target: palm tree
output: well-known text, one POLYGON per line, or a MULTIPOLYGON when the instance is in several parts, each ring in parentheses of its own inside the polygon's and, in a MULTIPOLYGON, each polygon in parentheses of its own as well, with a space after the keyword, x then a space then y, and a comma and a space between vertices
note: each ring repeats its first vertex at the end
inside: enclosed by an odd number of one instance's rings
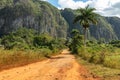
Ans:
POLYGON ((91 24, 97 24, 98 22, 97 18, 98 20, 97 16, 98 18, 98 14, 93 11, 97 10, 94 8, 90 8, 89 5, 87 6, 84 8, 77 9, 77 12, 79 12, 79 15, 76 16, 74 20, 74 23, 79 22, 82 27, 84 28, 84 46, 86 47, 87 31, 87 30, 91 24))

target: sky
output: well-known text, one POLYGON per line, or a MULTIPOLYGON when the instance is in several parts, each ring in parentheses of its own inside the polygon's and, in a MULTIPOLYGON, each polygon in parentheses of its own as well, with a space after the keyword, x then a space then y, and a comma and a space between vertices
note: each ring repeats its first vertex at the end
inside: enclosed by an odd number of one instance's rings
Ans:
POLYGON ((115 16, 120 17, 120 0, 44 0, 42 1, 47 1, 48 2, 59 9, 69 8, 73 9, 77 9, 81 7, 83 8, 89 4, 91 8, 92 7, 96 8, 96 12, 102 15, 103 16, 115 16))

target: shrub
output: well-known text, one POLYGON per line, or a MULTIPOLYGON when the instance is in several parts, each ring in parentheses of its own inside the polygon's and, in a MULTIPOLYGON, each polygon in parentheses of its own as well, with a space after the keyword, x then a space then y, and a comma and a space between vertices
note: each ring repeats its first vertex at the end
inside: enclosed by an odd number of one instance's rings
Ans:
POLYGON ((24 28, 19 28, 18 30, 14 32, 9 34, 10 35, 6 35, 2 38, 1 43, 3 46, 4 44, 5 49, 14 49, 12 48, 26 49, 31 48, 33 45, 33 39, 35 32, 33 30, 24 28))
POLYGON ((35 47, 41 48, 42 47, 49 47, 50 46, 50 42, 51 42, 53 38, 47 34, 41 34, 39 35, 34 37, 33 43, 35 47))
POLYGON ((81 46, 82 48, 83 42, 83 36, 80 35, 78 30, 74 29, 73 29, 71 33, 72 35, 72 39, 69 45, 69 47, 73 54, 74 53, 78 53, 78 50, 81 46))
POLYGON ((108 67, 115 68, 119 68, 120 70, 120 54, 118 54, 119 49, 111 46, 112 45, 106 44, 101 44, 97 45, 97 44, 93 46, 93 43, 91 47, 91 44, 90 46, 85 48, 83 47, 79 48, 79 54, 77 54, 85 60, 89 62, 97 64, 101 64, 108 67))
POLYGON ((115 68, 119 68, 120 70, 120 55, 116 56, 108 56, 106 57, 104 62, 103 65, 108 67, 115 68))
POLYGON ((112 45, 112 46, 120 48, 120 40, 114 40, 108 43, 112 45))

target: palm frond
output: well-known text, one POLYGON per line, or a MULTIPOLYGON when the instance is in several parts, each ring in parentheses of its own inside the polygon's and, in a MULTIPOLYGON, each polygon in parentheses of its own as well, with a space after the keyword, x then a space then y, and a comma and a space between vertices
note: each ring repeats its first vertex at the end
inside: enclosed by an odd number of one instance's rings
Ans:
POLYGON ((81 26, 82 25, 84 27, 89 27, 90 24, 95 24, 95 26, 98 22, 98 19, 97 18, 99 15, 93 11, 97 10, 94 8, 90 8, 88 4, 85 8, 81 8, 76 11, 79 12, 79 16, 75 17, 74 22, 74 23, 79 22, 81 26))
POLYGON ((86 11, 89 7, 89 5, 88 5, 85 7, 86 11))
POLYGON ((74 23, 80 22, 79 21, 80 19, 81 21, 82 17, 81 15, 78 16, 76 16, 73 22, 74 23))

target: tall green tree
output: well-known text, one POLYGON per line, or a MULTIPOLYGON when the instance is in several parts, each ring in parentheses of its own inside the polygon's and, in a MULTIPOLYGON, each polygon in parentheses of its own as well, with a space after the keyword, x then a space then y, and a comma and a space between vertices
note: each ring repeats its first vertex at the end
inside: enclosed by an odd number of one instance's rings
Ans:
POLYGON ((83 38, 80 34, 80 33, 77 29, 73 29, 71 33, 72 35, 72 39, 70 43, 69 47, 73 54, 74 52, 75 54, 79 52, 80 51, 78 51, 81 46, 82 48, 83 42, 83 38))
POLYGON ((98 14, 93 11, 97 10, 94 8, 89 7, 89 5, 84 8, 77 9, 78 14, 79 13, 76 17, 75 16, 74 23, 79 22, 80 24, 84 29, 84 46, 86 47, 87 31, 87 30, 90 26, 91 24, 95 24, 95 26, 98 22, 98 17, 97 19, 98 15, 98 14))

